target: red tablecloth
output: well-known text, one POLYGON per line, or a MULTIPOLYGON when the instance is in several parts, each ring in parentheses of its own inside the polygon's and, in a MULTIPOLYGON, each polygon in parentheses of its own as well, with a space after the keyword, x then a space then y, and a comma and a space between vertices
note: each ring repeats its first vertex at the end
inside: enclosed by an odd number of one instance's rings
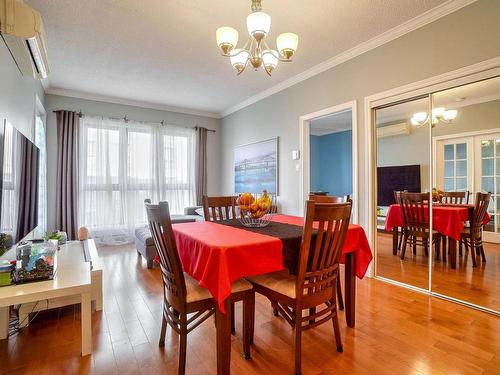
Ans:
MULTIPOLYGON (((464 228, 464 223, 469 220, 469 214, 470 210, 473 206, 468 207, 464 205, 455 207, 451 206, 441 206, 437 205, 433 207, 433 229, 448 237, 456 240, 460 240, 460 236, 464 228)), ((387 214, 385 228, 387 231, 391 231, 395 227, 400 227, 404 226, 401 208, 399 204, 394 204, 389 207, 387 214)), ((488 212, 485 217, 484 224, 488 223, 490 219, 488 212)))
MULTIPOLYGON (((224 312, 224 301, 230 294, 232 282, 246 276, 269 273, 283 269, 282 242, 277 238, 211 222, 197 222, 193 223, 183 223, 172 225, 184 271, 199 281, 200 286, 207 287, 219 305, 219 309, 224 312)), ((372 257, 371 251, 363 229, 356 225, 350 225, 343 252, 356 252, 356 274, 360 279, 364 276, 372 257)), ((303 219, 298 217, 279 215, 274 220, 291 224, 302 225, 303 219)))

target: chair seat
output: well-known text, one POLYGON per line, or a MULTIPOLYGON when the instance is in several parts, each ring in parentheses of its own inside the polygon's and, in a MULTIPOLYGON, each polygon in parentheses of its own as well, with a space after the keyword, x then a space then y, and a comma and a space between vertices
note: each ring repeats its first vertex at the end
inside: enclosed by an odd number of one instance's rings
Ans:
POLYGON ((293 299, 297 298, 296 297, 296 276, 289 274, 288 270, 284 270, 276 272, 260 275, 246 277, 248 281, 252 283, 269 289, 293 299))
MULTIPOLYGON (((189 303, 200 301, 213 298, 213 297, 209 290, 199 285, 199 282, 188 274, 184 273, 187 294, 186 298, 186 302, 189 303)), ((231 288, 231 293, 243 292, 244 291, 250 290, 254 287, 249 282, 243 279, 240 279, 232 283, 231 288)))

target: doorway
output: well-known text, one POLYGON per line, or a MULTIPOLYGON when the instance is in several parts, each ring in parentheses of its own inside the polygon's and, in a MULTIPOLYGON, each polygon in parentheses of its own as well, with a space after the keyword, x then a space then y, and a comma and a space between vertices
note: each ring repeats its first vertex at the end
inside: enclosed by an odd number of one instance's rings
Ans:
POLYGON ((358 219, 357 210, 358 191, 357 184, 357 173, 358 169, 357 156, 357 125, 356 100, 302 116, 300 120, 301 148, 300 152, 302 156, 300 207, 303 211, 304 203, 309 193, 339 196, 349 195, 353 201, 352 221, 356 223, 358 219))

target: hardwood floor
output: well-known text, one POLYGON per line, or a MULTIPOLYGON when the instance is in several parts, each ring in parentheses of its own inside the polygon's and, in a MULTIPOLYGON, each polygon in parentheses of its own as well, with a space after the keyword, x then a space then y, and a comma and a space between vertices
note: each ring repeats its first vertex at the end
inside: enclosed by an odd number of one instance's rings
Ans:
MULTIPOLYGON (((306 332, 303 338, 303 374, 500 374, 500 318, 374 280, 366 279, 358 283, 357 325, 355 329, 346 328, 343 312, 339 313, 345 353, 336 353, 332 324, 326 324, 306 332)), ((5 374, 149 374, 176 374, 178 338, 169 327, 167 331, 165 349, 157 347, 161 320, 162 288, 158 269, 149 270, 138 260, 133 246, 99 249, 105 265, 104 277, 105 299, 103 312, 93 313, 93 355, 85 358, 80 358, 79 308, 74 306, 40 314, 29 328, 8 340, 0 341, 0 373, 5 374)), ((241 332, 241 306, 237 306, 237 333, 232 342, 232 374, 293 374, 293 337, 291 329, 283 319, 273 317, 269 303, 258 295, 256 309, 255 344, 252 348, 252 360, 243 359, 241 332)), ((213 322, 209 319, 188 336, 187 374, 213 374, 216 368, 215 329, 213 322)))
MULTIPOLYGON (((500 311, 500 244, 485 243, 484 247, 487 263, 479 262, 476 268, 472 268, 472 261, 465 251, 463 257, 457 256, 457 268, 453 270, 448 262, 434 260, 432 282, 433 291, 479 305, 500 311)), ((405 259, 401 260, 399 256, 394 256, 392 252, 392 234, 379 232, 377 237, 378 251, 378 274, 385 277, 427 289, 428 285, 428 257, 424 256, 422 247, 417 247, 417 256, 413 255, 411 251, 407 249, 405 259)))

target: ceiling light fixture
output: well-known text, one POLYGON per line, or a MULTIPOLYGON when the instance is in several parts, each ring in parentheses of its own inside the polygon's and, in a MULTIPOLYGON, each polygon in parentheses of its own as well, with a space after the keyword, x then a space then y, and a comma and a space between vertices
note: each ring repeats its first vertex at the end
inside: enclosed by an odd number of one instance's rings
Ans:
MULTIPOLYGON (((457 110, 447 110, 443 107, 437 107, 432 110, 432 128, 439 122, 446 123, 452 123, 457 116, 458 112, 457 110)), ((418 127, 425 125, 429 122, 429 117, 427 112, 418 112, 414 113, 410 120, 412 125, 418 127)))
POLYGON ((293 33, 284 33, 279 35, 276 40, 277 50, 271 49, 267 44, 265 38, 269 33, 271 25, 271 17, 262 11, 261 0, 252 0, 251 8, 252 12, 247 18, 247 27, 250 37, 242 48, 236 48, 239 36, 238 31, 231 27, 221 27, 216 30, 216 38, 218 47, 222 50, 222 55, 230 58, 231 64, 236 70, 238 75, 244 71, 249 62, 256 71, 263 66, 269 77, 277 66, 279 61, 286 62, 290 62, 297 49, 298 41, 298 36, 293 33))

